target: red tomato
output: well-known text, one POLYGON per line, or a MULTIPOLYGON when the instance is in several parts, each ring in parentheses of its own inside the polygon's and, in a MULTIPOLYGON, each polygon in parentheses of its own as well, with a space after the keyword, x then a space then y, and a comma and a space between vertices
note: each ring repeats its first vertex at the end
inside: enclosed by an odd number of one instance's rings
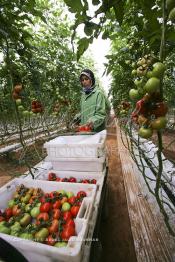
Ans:
POLYGON ((88 179, 84 179, 83 181, 82 179, 82 183, 89 184, 90 183, 88 179))
POLYGON ((65 227, 69 227, 70 226, 75 227, 75 223, 73 219, 68 219, 64 225, 62 226, 65 227))
POLYGON ((46 239, 46 244, 52 246, 57 242, 57 237, 52 235, 49 235, 46 239))
POLYGON ((49 172, 48 176, 48 180, 51 181, 55 181, 56 179, 57 178, 55 173, 51 172, 49 172))
POLYGON ((50 198, 54 198, 58 196, 58 192, 56 191, 52 191, 49 195, 50 198))
POLYGON ((142 99, 140 100, 136 103, 136 112, 139 114, 145 114, 146 112, 145 101, 142 99))
POLYGON ((86 192, 84 191, 79 191, 77 194, 77 198, 83 198, 87 196, 86 192))
POLYGON ((158 117, 165 116, 168 111, 168 109, 167 105, 163 102, 158 102, 160 103, 156 103, 155 107, 151 112, 152 115, 155 115, 156 119, 158 117))
POLYGON ((13 215, 12 212, 12 208, 6 208, 4 212, 5 218, 8 219, 13 215))
POLYGON ((80 207, 81 206, 72 206, 70 211, 73 217, 76 217, 79 211, 80 207))
POLYGON ((42 213, 40 213, 37 217, 37 219, 36 224, 39 225, 40 225, 41 221, 48 221, 49 220, 49 216, 48 213, 44 212, 42 213))
POLYGON ((62 205, 60 200, 56 200, 53 204, 53 206, 52 204, 53 209, 59 209, 61 206, 62 205))
POLYGON ((69 182, 76 183, 77 181, 77 179, 73 177, 70 177, 69 180, 69 182))
POLYGON ((57 177, 56 180, 58 182, 60 182, 61 178, 57 177))
POLYGON ((53 219, 51 223, 50 227, 48 227, 49 232, 50 234, 58 232, 59 221, 57 219, 53 219))
POLYGON ((52 212, 52 217, 55 219, 59 219, 61 215, 61 213, 60 209, 54 209, 52 210, 53 214, 52 212))
POLYGON ((76 202, 76 206, 81 206, 82 202, 80 199, 77 201, 76 202))
POLYGON ((84 131, 87 132, 91 132, 91 127, 87 125, 84 126, 84 131))
POLYGON ((68 201, 69 204, 74 205, 77 199, 77 197, 73 196, 69 198, 68 201))
POLYGON ((42 203, 40 207, 40 212, 46 212, 46 213, 50 211, 51 207, 51 204, 48 202, 44 203, 42 203))
POLYGON ((60 182, 69 182, 69 179, 67 178, 61 178, 60 182))
POLYGON ((84 126, 79 126, 78 128, 78 132, 82 132, 85 131, 84 128, 84 126))
POLYGON ((43 196, 38 200, 42 203, 45 203, 46 201, 46 200, 45 196, 43 196))
POLYGON ((31 197, 29 201, 30 205, 31 204, 38 199, 38 196, 34 195, 32 196, 31 197))
POLYGON ((63 203, 68 201, 68 198, 67 197, 63 197, 61 200, 61 204, 63 204, 63 203))
POLYGON ((138 123, 138 113, 135 111, 134 110, 131 114, 131 118, 133 122, 138 123))
POLYGON ((62 214, 64 220, 66 221, 72 218, 72 214, 71 211, 67 211, 63 212, 63 216, 62 214))
POLYGON ((97 180, 96 179, 92 179, 91 182, 92 184, 96 184, 97 182, 97 180))
POLYGON ((68 227, 64 227, 64 228, 60 235, 61 235, 62 240, 64 241, 68 241, 71 236, 75 236, 75 228, 72 226, 66 226, 68 227))
POLYGON ((14 205, 12 208, 12 214, 13 216, 17 216, 21 213, 21 209, 18 205, 14 205))

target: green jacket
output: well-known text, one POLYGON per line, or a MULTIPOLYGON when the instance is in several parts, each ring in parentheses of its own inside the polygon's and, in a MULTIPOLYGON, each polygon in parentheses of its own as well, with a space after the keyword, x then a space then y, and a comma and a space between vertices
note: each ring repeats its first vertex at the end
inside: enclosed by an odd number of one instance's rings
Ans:
POLYGON ((101 88, 95 87, 91 93, 90 94, 86 94, 83 92, 81 99, 81 110, 80 117, 81 121, 80 124, 83 125, 88 123, 91 122, 93 123, 93 131, 98 132, 104 129, 105 129, 105 125, 106 119, 110 109, 110 104, 102 90, 99 89, 101 88))

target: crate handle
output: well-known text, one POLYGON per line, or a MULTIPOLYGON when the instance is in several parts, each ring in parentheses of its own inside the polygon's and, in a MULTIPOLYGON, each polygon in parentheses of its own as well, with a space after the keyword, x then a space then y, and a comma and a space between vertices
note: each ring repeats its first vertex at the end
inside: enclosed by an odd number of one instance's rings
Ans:
POLYGON ((84 214, 84 219, 88 219, 90 214, 91 208, 91 204, 92 203, 88 202, 85 213, 84 214))

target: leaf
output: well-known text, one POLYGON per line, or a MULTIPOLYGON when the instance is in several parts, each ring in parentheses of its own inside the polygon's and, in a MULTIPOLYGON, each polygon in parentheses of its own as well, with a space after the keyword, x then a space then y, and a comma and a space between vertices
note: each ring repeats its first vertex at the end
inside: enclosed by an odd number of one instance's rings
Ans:
POLYGON ((169 31, 171 32, 167 32, 166 37, 166 38, 168 41, 172 41, 175 42, 175 32, 173 31, 169 31))
POLYGON ((78 42, 77 57, 77 62, 79 59, 87 49, 89 45, 90 41, 90 39, 89 39, 85 37, 85 38, 80 39, 78 42))
POLYGON ((124 12, 124 2, 122 1, 117 1, 117 3, 114 3, 113 7, 115 14, 115 16, 117 20, 119 23, 119 25, 121 25, 123 20, 124 12))
POLYGON ((95 5, 96 5, 100 4, 100 0, 92 0, 92 4, 95 5))
POLYGON ((102 35, 102 39, 104 39, 104 40, 108 38, 109 38, 109 32, 106 30, 102 35))
POLYGON ((87 36, 89 36, 93 34, 93 30, 96 30, 98 27, 98 25, 92 22, 85 22, 85 24, 84 31, 87 36))
POLYGON ((77 12, 81 12, 83 10, 83 6, 81 2, 81 0, 71 1, 73 0, 64 0, 64 1, 69 8, 70 12, 76 13, 77 12))

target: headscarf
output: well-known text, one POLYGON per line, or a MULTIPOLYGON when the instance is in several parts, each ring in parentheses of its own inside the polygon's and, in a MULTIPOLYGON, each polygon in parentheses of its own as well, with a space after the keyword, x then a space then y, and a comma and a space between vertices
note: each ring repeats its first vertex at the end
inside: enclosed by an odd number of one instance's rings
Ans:
POLYGON ((84 69, 81 73, 80 76, 80 80, 81 82, 81 77, 82 75, 86 75, 92 82, 92 84, 90 88, 89 87, 87 88, 88 87, 85 88, 84 86, 83 91, 87 94, 91 93, 94 88, 95 84, 95 79, 94 75, 92 71, 88 69, 84 69))

